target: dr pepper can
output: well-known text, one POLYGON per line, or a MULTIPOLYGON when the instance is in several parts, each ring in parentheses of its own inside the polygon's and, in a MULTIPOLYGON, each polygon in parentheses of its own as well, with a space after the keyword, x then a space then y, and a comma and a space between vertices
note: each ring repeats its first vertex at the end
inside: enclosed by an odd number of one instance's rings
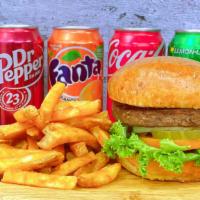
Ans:
POLYGON ((14 120, 11 114, 16 111, 20 108, 29 105, 29 104, 34 105, 38 108, 43 100, 43 41, 38 31, 37 27, 26 25, 4 25, 0 27, 0 124, 8 124, 13 122, 14 120))
MULTIPOLYGON (((120 28, 115 30, 114 34, 109 44, 108 61, 108 80, 115 72, 121 68, 126 64, 145 57, 161 56, 165 55, 165 44, 159 29, 147 28, 120 28)), ((111 100, 108 95, 107 100, 107 109, 109 113, 110 118, 114 121, 114 119, 112 115, 112 100, 111 100)))
POLYGON ((49 85, 50 87, 56 83, 56 81, 65 83, 66 87, 64 92, 61 98, 66 101, 77 100, 89 100, 102 99, 103 75, 103 41, 98 29, 99 28, 85 27, 55 27, 48 41, 48 52, 49 74, 49 85))

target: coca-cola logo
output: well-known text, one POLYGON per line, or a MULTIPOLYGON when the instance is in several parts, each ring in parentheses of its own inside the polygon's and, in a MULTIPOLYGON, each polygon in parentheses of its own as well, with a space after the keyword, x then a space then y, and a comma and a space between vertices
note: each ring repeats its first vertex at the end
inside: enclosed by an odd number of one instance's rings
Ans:
POLYGON ((109 68, 111 68, 113 67, 117 69, 121 68, 123 65, 131 62, 141 58, 148 57, 156 56, 160 55, 163 50, 164 52, 164 42, 161 43, 159 47, 155 50, 139 50, 135 51, 135 52, 130 49, 125 49, 124 51, 120 51, 119 48, 120 44, 120 40, 118 39, 114 39, 114 40, 110 42, 109 49, 109 55, 108 64, 109 68))
POLYGON ((26 87, 34 84, 41 78, 43 70, 43 65, 42 67, 43 61, 43 54, 42 50, 40 56, 35 56, 35 52, 33 49, 28 51, 27 51, 23 49, 17 49, 11 52, 11 54, 5 53, 1 53, 0 56, 0 84, 9 83, 11 83, 8 85, 12 85, 12 88, 24 88, 26 87), (20 86, 20 83, 23 83, 23 86, 20 86))

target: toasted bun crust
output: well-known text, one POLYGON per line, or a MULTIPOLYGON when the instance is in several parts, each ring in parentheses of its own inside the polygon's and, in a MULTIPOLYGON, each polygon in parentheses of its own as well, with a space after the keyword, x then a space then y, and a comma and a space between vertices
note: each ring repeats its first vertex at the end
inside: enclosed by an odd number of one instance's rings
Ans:
POLYGON ((182 58, 174 57, 166 57, 157 57, 147 58, 135 61, 127 65, 113 75, 108 84, 108 88, 109 96, 114 100, 118 102, 135 106, 142 107, 174 108, 193 108, 197 109, 200 108, 200 63, 192 60, 182 58))
MULTIPOLYGON (((146 179, 153 180, 166 181, 170 181, 189 182, 200 181, 200 167, 195 166, 195 163, 193 162, 188 162, 184 164, 183 171, 182 173, 175 173, 168 171, 161 167, 159 165, 156 161, 151 161, 148 166, 147 171, 148 171, 147 176, 143 177, 146 179)), ((119 159, 120 162, 124 168, 125 168, 132 173, 138 176, 141 176, 138 169, 139 167, 138 162, 136 157, 134 155, 134 157, 119 159)))

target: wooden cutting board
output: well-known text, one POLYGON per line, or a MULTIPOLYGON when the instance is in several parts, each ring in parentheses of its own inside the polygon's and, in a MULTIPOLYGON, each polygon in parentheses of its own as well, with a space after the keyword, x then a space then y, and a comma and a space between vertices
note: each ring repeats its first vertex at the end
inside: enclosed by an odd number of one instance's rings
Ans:
POLYGON ((185 183, 165 182, 151 181, 145 180, 135 176, 124 170, 121 173, 116 181, 106 186, 96 189, 77 189, 72 191, 68 191, 53 189, 39 188, 0 183, 0 200, 200 200, 200 183, 185 183))

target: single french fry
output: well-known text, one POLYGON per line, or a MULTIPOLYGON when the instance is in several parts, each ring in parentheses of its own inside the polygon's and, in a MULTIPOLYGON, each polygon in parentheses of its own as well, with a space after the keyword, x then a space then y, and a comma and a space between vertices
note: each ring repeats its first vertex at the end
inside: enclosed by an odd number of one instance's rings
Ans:
POLYGON ((62 175, 66 175, 70 174, 75 171, 79 168, 91 162, 96 159, 96 157, 94 153, 93 152, 89 152, 89 153, 83 156, 75 158, 60 165, 56 167, 52 174, 62 175))
POLYGON ((105 142, 105 141, 109 139, 109 133, 97 126, 98 127, 91 128, 91 132, 96 138, 99 144, 103 147, 105 142))
POLYGON ((3 176, 2 182, 7 183, 12 183, 16 184, 32 186, 41 187, 53 188, 62 189, 73 189, 76 187, 77 181, 77 177, 73 176, 60 176, 48 174, 44 174, 42 173, 25 171, 10 169, 5 172, 3 176))
POLYGON ((42 168, 38 170, 38 172, 46 174, 51 174, 52 170, 52 168, 50 167, 44 167, 46 168, 42 168))
POLYGON ((20 109, 13 114, 14 117, 17 122, 24 123, 30 123, 32 124, 33 122, 39 114, 39 112, 36 107, 32 105, 27 105, 29 106, 20 109))
POLYGON ((65 147, 63 143, 62 145, 60 145, 54 148, 53 150, 58 152, 62 153, 62 154, 65 160, 66 153, 65 155, 65 147))
POLYGON ((39 149, 38 144, 37 146, 37 142, 33 137, 27 136, 27 139, 28 149, 39 149))
POLYGON ((118 163, 114 163, 116 164, 108 165, 98 171, 92 173, 86 174, 82 174, 79 176, 78 177, 78 185, 82 187, 90 188, 94 188, 102 186, 107 184, 111 182, 116 179, 121 169, 121 165, 118 163))
POLYGON ((46 124, 42 118, 40 114, 39 114, 34 121, 34 125, 40 130, 42 130, 45 126, 46 124))
POLYGON ((82 129, 77 128, 60 123, 50 123, 43 129, 43 133, 46 135, 37 143, 40 148, 44 149, 49 150, 53 148, 62 144, 69 143, 80 142, 84 142, 88 145, 94 148, 94 149, 98 149, 99 148, 99 144, 97 142, 95 137, 87 131, 82 129))
POLYGON ((0 154, 1 152, 2 147, 4 149, 14 149, 14 147, 9 144, 3 143, 4 144, 0 144, 0 154))
POLYGON ((110 128, 112 123, 108 116, 107 111, 105 111, 91 116, 81 117, 75 117, 64 121, 64 123, 65 123, 72 126, 89 130, 94 127, 97 126, 98 126, 103 129, 108 131, 110 128))
POLYGON ((23 149, 27 149, 28 148, 28 144, 26 139, 21 139, 23 140, 20 140, 16 143, 15 143, 14 147, 16 148, 23 149))
POLYGON ((43 133, 36 127, 32 127, 28 129, 27 128, 26 133, 27 135, 38 140, 42 138, 43 137, 43 133))
POLYGON ((68 107, 63 110, 55 110, 52 116, 52 117, 51 121, 54 122, 61 121, 75 117, 80 115, 80 110, 74 107, 68 107))
POLYGON ((75 156, 79 157, 84 155, 88 153, 88 149, 85 143, 86 142, 81 142, 77 143, 73 143, 69 145, 70 149, 73 153, 75 156))
POLYGON ((0 139, 0 144, 7 144, 11 145, 12 144, 12 140, 0 139))
POLYGON ((81 117, 91 115, 97 113, 101 111, 101 101, 99 100, 96 100, 92 101, 69 101, 63 102, 65 101, 60 101, 56 106, 54 112, 55 113, 53 116, 52 120, 55 121, 63 121, 70 118, 75 117, 81 117), (71 111, 68 110, 72 109, 71 110, 71 111))
POLYGON ((65 84, 60 82, 56 82, 56 83, 51 89, 46 96, 42 104, 41 105, 40 110, 40 114, 42 122, 46 123, 45 124, 51 121, 52 114, 57 103, 58 103, 61 96, 64 91, 65 87, 65 84))
MULTIPOLYGON (((46 151, 48 152, 30 154, 19 157, 10 158, 4 158, 0 159, 0 174, 3 174, 7 169, 12 168, 26 170, 35 170, 46 167, 47 166, 54 166, 56 162, 58 162, 59 157, 60 159, 60 153, 53 151, 46 151)), ((26 151, 28 151, 27 149, 26 151)))
POLYGON ((67 152, 66 155, 66 160, 68 161, 74 159, 76 156, 71 152, 67 152))
POLYGON ((17 122, 12 124, 6 125, 1 125, 0 128, 0 139, 5 139, 9 140, 10 139, 14 139, 25 135, 26 134, 26 130, 32 126, 32 125, 25 123, 19 123, 17 122))
POLYGON ((106 166, 106 165, 109 161, 109 160, 108 156, 104 153, 102 152, 100 152, 96 154, 96 160, 95 160, 92 162, 84 166, 79 168, 74 174, 76 176, 78 176, 85 173, 91 173, 97 171, 106 166))
MULTIPOLYGON (((32 150, 28 149, 28 150, 13 148, 15 147, 5 144, 0 144, 0 160, 4 158, 16 158, 30 155, 39 154, 43 156, 48 155, 49 151, 39 150, 41 149, 34 149, 32 150)), ((53 152, 57 157, 56 156, 57 160, 56 159, 55 164, 52 166, 55 166, 63 162, 64 156, 60 153, 52 150, 51 152, 53 152)))

